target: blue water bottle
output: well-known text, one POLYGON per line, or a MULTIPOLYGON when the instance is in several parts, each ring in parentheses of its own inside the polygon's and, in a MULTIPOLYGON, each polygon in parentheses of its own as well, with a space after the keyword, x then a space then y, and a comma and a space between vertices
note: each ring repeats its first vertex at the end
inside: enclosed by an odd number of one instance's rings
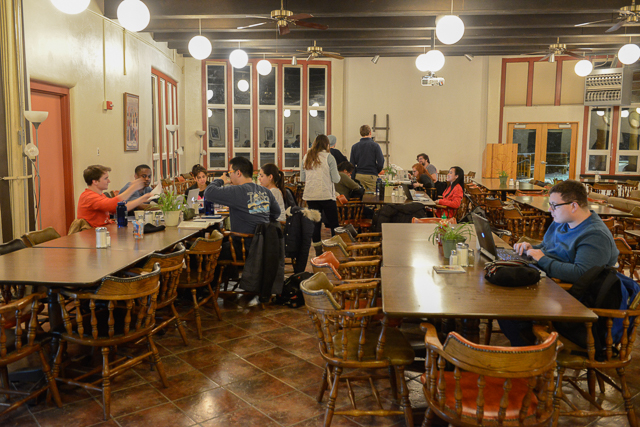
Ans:
POLYGON ((128 223, 127 216, 127 211, 126 202, 124 201, 119 201, 117 207, 116 214, 118 227, 127 227, 128 223))

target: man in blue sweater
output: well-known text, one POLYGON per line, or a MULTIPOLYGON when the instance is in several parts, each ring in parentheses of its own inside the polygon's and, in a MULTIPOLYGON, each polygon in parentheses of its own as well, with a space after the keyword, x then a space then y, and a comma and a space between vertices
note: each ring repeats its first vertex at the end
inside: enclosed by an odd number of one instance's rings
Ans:
POLYGON ((371 128, 367 124, 360 127, 360 134, 363 138, 351 147, 350 161, 355 167, 355 177, 367 191, 375 191, 377 177, 384 167, 384 157, 379 144, 373 141, 371 128))
MULTIPOLYGON (((513 248, 520 254, 525 253, 538 261, 538 265, 550 277, 569 283, 574 283, 589 269, 596 266, 615 266, 619 252, 616 247, 612 234, 597 214, 589 210, 587 194, 583 185, 577 181, 567 180, 554 185, 550 190, 549 201, 549 209, 554 221, 546 232, 542 244, 532 245, 528 243, 517 243, 513 248)), ((530 345, 534 343, 530 322, 500 321, 501 329, 514 346, 530 345)))

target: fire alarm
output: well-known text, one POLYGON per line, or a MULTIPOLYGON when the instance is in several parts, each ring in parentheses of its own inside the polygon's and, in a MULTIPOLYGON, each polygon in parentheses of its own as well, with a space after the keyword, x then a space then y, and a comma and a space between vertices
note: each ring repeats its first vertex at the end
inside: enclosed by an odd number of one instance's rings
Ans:
POLYGON ((113 110, 113 102, 111 101, 104 101, 103 104, 103 109, 106 110, 113 110))

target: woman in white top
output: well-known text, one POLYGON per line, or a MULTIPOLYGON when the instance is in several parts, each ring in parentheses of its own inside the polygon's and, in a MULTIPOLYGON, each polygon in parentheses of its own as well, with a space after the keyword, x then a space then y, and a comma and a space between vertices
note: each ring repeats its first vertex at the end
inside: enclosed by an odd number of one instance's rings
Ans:
MULTIPOLYGON (((331 229, 331 234, 334 235, 334 229, 339 226, 337 209, 335 188, 334 184, 340 182, 340 177, 335 158, 329 153, 330 145, 328 137, 322 134, 317 136, 312 146, 303 159, 303 167, 301 171, 301 181, 305 182, 305 187, 303 195, 303 199, 308 203, 309 208, 320 211, 323 215, 326 227, 331 229)), ((321 238, 321 222, 316 222, 313 235, 313 242, 320 242, 321 238)))
POLYGON ((261 167, 258 177, 260 185, 270 190, 277 201, 280 208, 281 213, 277 220, 281 222, 287 221, 285 213, 286 208, 283 196, 285 190, 284 183, 284 175, 275 164, 266 164, 261 167))

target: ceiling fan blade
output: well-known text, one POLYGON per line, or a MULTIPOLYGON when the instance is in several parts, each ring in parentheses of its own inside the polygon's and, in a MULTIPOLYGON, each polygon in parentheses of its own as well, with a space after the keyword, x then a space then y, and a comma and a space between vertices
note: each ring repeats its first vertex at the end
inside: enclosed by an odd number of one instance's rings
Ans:
POLYGON ((266 22, 262 22, 260 23, 254 24, 246 26, 238 27, 236 28, 239 29, 245 29, 260 26, 268 23, 266 22))
POLYGON ((290 30, 288 25, 284 25, 286 26, 280 26, 279 29, 279 33, 282 37, 283 36, 290 33, 290 30))
POLYGON ((587 22, 573 25, 576 27, 579 27, 593 24, 602 22, 606 22, 611 21, 608 19, 606 20, 602 20, 587 22))
POLYGON ((546 54, 549 52, 547 51, 540 51, 536 52, 532 52, 523 54, 521 55, 533 55, 546 54))
POLYGON ((325 52, 323 52, 323 55, 326 57, 328 57, 341 60, 345 58, 344 57, 339 55, 340 54, 325 52))
POLYGON ((626 20, 622 20, 604 32, 607 33, 608 33, 616 31, 623 26, 626 22, 626 20))
POLYGON ((551 57, 552 54, 550 53, 548 54, 538 61, 536 62, 542 62, 546 60, 550 57, 551 57))
POLYGON ((298 13, 300 14, 295 14, 288 17, 288 19, 295 20, 305 19, 312 18, 313 16, 313 15, 305 13, 298 13))
POLYGON ((584 59, 584 57, 573 52, 569 51, 565 51, 564 54, 565 54, 572 57, 580 59, 584 59))
POLYGON ((328 29, 328 26, 320 24, 310 22, 302 21, 295 21, 292 23, 298 26, 301 26, 315 29, 324 30, 328 29))
POLYGON ((312 55, 311 53, 307 59, 307 61, 313 60, 314 59, 314 55, 312 52, 312 55))
POLYGON ((296 52, 306 53, 310 52, 307 50, 296 50, 296 52))
POLYGON ((268 15, 246 15, 246 18, 253 18, 264 19, 277 20, 268 15))

